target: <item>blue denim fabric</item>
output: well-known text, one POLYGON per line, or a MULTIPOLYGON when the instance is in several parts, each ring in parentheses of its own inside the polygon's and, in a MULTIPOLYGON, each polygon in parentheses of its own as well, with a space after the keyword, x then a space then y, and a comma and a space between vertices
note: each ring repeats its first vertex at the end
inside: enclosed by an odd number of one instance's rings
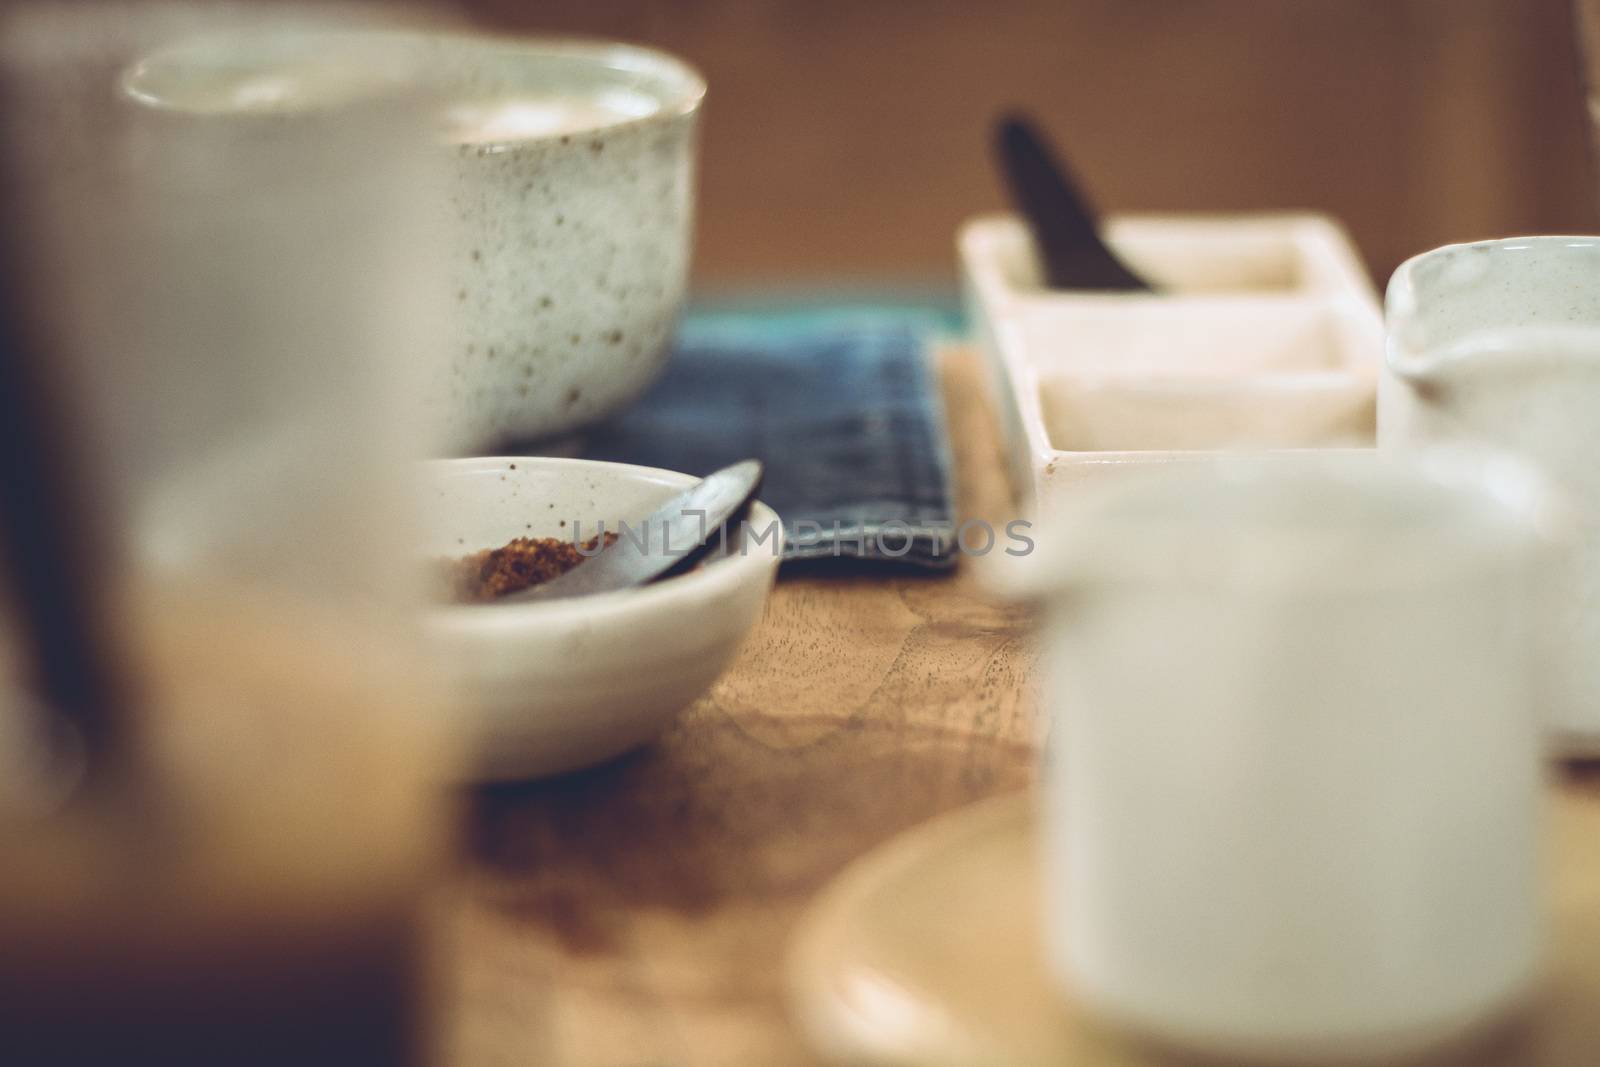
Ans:
POLYGON ((586 434, 581 452, 586 457, 654 466, 701 475, 746 457, 760 458, 767 467, 761 498, 783 517, 786 559, 856 558, 942 569, 955 565, 950 451, 941 398, 922 331, 902 321, 847 318, 784 331, 713 317, 685 323, 665 374, 634 407, 586 434))

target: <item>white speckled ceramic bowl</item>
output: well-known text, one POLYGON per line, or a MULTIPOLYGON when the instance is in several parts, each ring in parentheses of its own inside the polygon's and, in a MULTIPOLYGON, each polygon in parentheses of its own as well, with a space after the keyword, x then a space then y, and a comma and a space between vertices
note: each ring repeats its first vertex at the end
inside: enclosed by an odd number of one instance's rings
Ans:
POLYGON ((256 114, 307 111, 318 101, 382 87, 416 88, 416 137, 435 139, 453 159, 435 194, 451 240, 448 300, 453 328, 430 372, 428 426, 450 452, 481 452, 498 442, 555 438, 618 410, 641 393, 661 369, 684 297, 690 256, 696 128, 705 85, 697 71, 667 54, 616 43, 508 38, 357 27, 308 33, 237 34, 187 41, 129 69, 125 87, 132 98, 157 109, 203 114, 216 121, 257 121, 256 114))
MULTIPOLYGON (((733 658, 758 618, 777 571, 781 538, 775 513, 757 501, 746 518, 744 552, 730 551, 698 568, 644 587, 550 603, 449 605, 432 609, 424 621, 445 673, 454 682, 472 719, 465 729, 477 754, 475 775, 487 781, 533 777, 590 766, 646 743, 661 732, 678 712, 707 690, 733 658)), ((516 537, 571 537, 575 522, 590 536, 597 520, 636 522, 696 479, 687 475, 650 468, 575 459, 508 457, 437 461, 426 465, 427 554, 444 558, 504 544, 516 537)))
POLYGON ((444 77, 448 134, 458 155, 450 204, 457 227, 454 291, 458 327, 433 392, 451 441, 464 448, 561 435, 620 409, 642 392, 662 367, 685 292, 691 245, 695 134, 705 82, 689 65, 659 52, 611 43, 474 37, 435 38, 444 77))

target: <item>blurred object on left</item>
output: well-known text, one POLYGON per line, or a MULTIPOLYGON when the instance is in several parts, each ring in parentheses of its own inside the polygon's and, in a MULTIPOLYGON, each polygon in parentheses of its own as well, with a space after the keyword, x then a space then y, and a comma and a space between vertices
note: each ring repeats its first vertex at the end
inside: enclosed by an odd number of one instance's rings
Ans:
POLYGON ((417 433, 420 375, 444 325, 435 151, 426 127, 423 79, 382 35, 340 33, 439 18, 428 11, 288 5, 107 4, 15 8, 0 26, 7 404, 32 417, 7 426, 4 461, 13 477, 5 506, 10 559, 0 676, 0 766, 44 785, 30 797, 0 789, 0 1026, 8 1061, 28 1063, 410 1064, 426 1058, 419 995, 425 957, 420 905, 443 855, 445 823, 436 788, 449 771, 434 689, 411 642, 417 586, 407 582, 412 464, 431 444, 417 433), (28 764, 37 719, 71 720, 86 752, 84 786, 48 781, 54 768, 28 764), (142 62, 217 98, 216 108, 180 112, 152 106, 127 90, 127 72, 142 62))

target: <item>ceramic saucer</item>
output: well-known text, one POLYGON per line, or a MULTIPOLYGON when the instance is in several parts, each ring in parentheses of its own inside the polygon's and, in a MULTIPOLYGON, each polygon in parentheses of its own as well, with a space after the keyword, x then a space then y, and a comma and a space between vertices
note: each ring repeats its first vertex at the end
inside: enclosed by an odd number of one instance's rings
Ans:
MULTIPOLYGON (((787 975, 795 1021, 820 1053, 835 1062, 884 1067, 1063 1067, 1126 1067, 1204 1062, 1096 1027, 1076 1011, 1047 973, 1043 957, 1035 818, 1030 794, 1015 794, 989 800, 918 827, 857 861, 823 892, 796 930, 787 975)), ((1552 798, 1550 825, 1552 934, 1549 979, 1527 1017, 1424 1062, 1479 1067, 1580 1067, 1600 1061, 1600 771, 1567 772, 1552 798)))

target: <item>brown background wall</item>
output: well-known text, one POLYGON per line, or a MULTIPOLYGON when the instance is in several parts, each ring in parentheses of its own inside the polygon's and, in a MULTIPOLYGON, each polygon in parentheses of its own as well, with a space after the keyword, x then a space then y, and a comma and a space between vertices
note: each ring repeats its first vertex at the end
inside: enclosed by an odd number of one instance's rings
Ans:
POLYGON ((608 36, 655 44, 689 57, 708 76, 698 277, 714 286, 872 277, 944 281, 953 277, 952 233, 961 218, 1004 203, 987 158, 987 123, 1004 107, 1033 110, 1069 149, 1081 176, 1103 208, 1120 210, 1318 208, 1345 218, 1379 277, 1410 253, 1444 242, 1520 232, 1594 232, 1598 185, 1591 173, 1571 7, 1565 0, 927 0, 465 0, 477 20, 504 29, 608 36))

